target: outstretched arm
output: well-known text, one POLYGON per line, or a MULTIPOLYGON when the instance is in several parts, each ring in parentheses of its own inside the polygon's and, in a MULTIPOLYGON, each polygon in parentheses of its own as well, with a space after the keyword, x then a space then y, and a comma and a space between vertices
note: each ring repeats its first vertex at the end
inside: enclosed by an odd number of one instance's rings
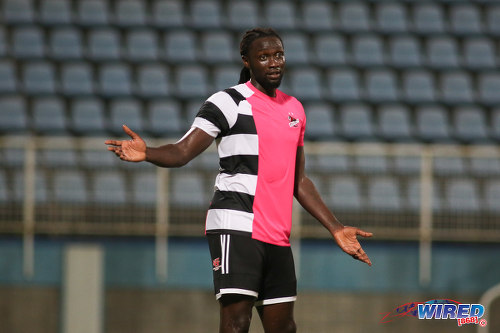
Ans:
POLYGON ((181 140, 173 144, 167 144, 156 148, 148 147, 143 139, 138 134, 134 132, 125 125, 123 125, 124 132, 132 138, 129 140, 106 140, 104 144, 108 145, 108 150, 114 152, 121 160, 132 162, 136 162, 147 161, 161 167, 179 167, 186 164, 210 146, 214 139, 201 129, 195 128, 191 129, 181 140))
POLYGON ((357 236, 367 237, 371 237, 372 233, 366 232, 360 229, 353 227, 345 226, 339 222, 323 201, 313 183, 305 174, 305 157, 303 147, 297 147, 294 195, 299 203, 329 231, 340 248, 346 253, 350 255, 355 259, 359 260, 366 263, 371 266, 371 262, 368 256, 364 251, 359 243, 357 236))

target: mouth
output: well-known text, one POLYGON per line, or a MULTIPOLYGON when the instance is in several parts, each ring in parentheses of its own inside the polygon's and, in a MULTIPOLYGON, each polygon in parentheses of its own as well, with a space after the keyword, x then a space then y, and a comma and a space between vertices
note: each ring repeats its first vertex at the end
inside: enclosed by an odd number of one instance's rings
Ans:
POLYGON ((267 73, 267 77, 272 80, 276 80, 281 78, 282 72, 280 71, 275 71, 267 73))

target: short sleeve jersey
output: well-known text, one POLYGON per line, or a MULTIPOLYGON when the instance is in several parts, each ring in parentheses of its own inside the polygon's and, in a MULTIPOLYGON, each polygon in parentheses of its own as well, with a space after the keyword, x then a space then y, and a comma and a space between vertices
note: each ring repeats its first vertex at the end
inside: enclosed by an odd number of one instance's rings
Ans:
POLYGON ((278 90, 275 97, 271 97, 256 89, 249 81, 216 93, 207 99, 200 109, 192 126, 199 128, 215 138, 219 156, 219 173, 216 178, 214 195, 207 214, 206 233, 242 233, 264 242, 282 246, 288 246, 291 227, 295 168, 297 147, 303 146, 306 118, 302 104, 296 99, 278 90))

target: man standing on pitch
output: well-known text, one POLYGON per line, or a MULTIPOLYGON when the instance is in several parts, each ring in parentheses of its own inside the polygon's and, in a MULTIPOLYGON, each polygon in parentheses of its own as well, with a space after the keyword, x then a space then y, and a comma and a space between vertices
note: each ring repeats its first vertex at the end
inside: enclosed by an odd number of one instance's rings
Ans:
POLYGON ((371 265, 371 261, 357 240, 357 236, 368 237, 373 235, 357 228, 342 225, 324 203, 315 187, 305 173, 305 159, 303 145, 306 117, 300 102, 278 90, 285 69, 285 56, 282 40, 274 30, 257 28, 246 32, 240 43, 240 52, 244 67, 241 73, 239 84, 209 97, 201 107, 190 130, 178 142, 154 148, 148 147, 141 137, 124 125, 124 130, 132 139, 126 141, 106 140, 107 148, 123 160, 134 162, 147 161, 161 167, 181 167, 208 148, 215 138, 220 159, 220 171, 215 182, 215 192, 206 217, 206 233, 212 258, 215 294, 220 304, 220 332, 248 332, 252 315, 252 307, 256 306, 266 333, 284 333, 297 331, 293 316, 293 307, 296 296, 296 281, 294 265, 289 239, 291 227, 293 197, 328 230, 340 248, 354 258, 371 265))

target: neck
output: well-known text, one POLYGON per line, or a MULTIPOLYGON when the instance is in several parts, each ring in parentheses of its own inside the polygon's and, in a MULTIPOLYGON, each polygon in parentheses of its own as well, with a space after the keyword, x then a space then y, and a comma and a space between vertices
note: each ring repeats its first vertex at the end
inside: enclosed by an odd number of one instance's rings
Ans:
POLYGON ((272 87, 264 87, 253 78, 251 78, 251 82, 254 87, 258 90, 267 95, 271 97, 276 97, 276 89, 278 88, 272 87))

